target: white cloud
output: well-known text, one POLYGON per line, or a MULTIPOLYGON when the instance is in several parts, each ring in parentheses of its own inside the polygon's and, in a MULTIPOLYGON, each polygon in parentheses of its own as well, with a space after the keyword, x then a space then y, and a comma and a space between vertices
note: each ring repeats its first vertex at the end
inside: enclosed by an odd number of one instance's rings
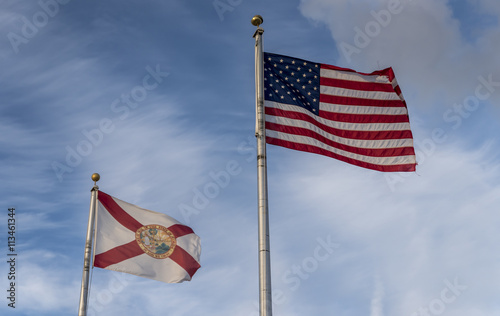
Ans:
POLYGON ((66 256, 52 252, 46 249, 24 251, 16 257, 15 283, 16 293, 16 308, 12 309, 3 304, 0 308, 3 315, 17 315, 21 313, 24 315, 50 315, 56 312, 64 311, 69 314, 77 312, 74 307, 79 295, 79 284, 67 281, 73 279, 72 260, 66 256))
MULTIPOLYGON (((413 103, 420 107, 439 106, 449 106, 456 102, 462 101, 464 97, 473 93, 477 84, 477 77, 491 75, 491 68, 499 62, 493 52, 498 50, 499 41, 494 41, 498 35, 496 29, 486 29, 476 43, 466 42, 460 31, 460 22, 453 15, 449 1, 358 1, 354 3, 345 1, 303 0, 300 6, 302 14, 314 21, 327 24, 340 52, 340 66, 346 66, 365 72, 390 66, 394 68, 404 92, 413 91, 419 98, 413 103), (355 49, 345 50, 346 45, 355 49), (391 3, 400 3, 392 7, 391 3)), ((474 4, 482 8, 484 4, 480 1, 474 4)))
MULTIPOLYGON (((497 226, 500 220, 497 210, 500 188, 496 180, 500 175, 495 161, 490 160, 499 153, 491 145, 475 150, 465 149, 464 144, 454 143, 440 146, 418 169, 419 175, 412 174, 392 192, 386 184, 383 175, 315 156, 301 153, 300 162, 292 162, 296 155, 289 155, 286 161, 286 171, 272 176, 283 186, 273 196, 287 195, 287 201, 278 203, 293 218, 281 225, 293 225, 300 222, 302 234, 312 234, 327 230, 331 232, 342 246, 332 259, 323 264, 330 267, 327 273, 335 277, 337 271, 345 276, 339 284, 324 285, 331 291, 340 288, 356 297, 356 291, 364 291, 367 279, 376 272, 382 281, 386 297, 390 297, 389 306, 383 313, 409 315, 421 306, 427 306, 434 298, 438 298, 444 285, 443 281, 458 278, 460 284, 464 284, 470 288, 454 303, 446 305, 447 310, 459 310, 465 308, 486 308, 491 298, 480 295, 493 290, 490 285, 495 283, 496 256, 491 253, 498 235, 497 226), (308 226, 311 216, 317 226, 313 228, 308 226), (344 258, 345 264, 339 267, 339 258, 344 258)), ((372 298, 377 304, 373 305, 372 313, 378 315, 382 313, 379 299, 382 295, 378 284, 372 298)), ((305 282, 295 295, 306 295, 302 291, 306 287, 305 282)))
POLYGON ((384 286, 380 278, 380 276, 376 275, 374 277, 374 290, 370 308, 370 316, 382 316, 384 315, 383 308, 384 290, 384 286))

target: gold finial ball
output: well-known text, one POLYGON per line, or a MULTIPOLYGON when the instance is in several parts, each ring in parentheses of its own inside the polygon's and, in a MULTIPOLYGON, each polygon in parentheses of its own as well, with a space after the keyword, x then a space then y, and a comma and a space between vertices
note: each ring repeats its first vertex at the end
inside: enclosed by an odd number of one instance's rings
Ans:
POLYGON ((92 173, 91 179, 95 182, 99 181, 100 179, 100 175, 98 173, 94 173, 93 175, 92 173))
POLYGON ((262 16, 258 15, 256 15, 252 18, 251 22, 253 25, 259 27, 263 22, 263 20, 262 16))

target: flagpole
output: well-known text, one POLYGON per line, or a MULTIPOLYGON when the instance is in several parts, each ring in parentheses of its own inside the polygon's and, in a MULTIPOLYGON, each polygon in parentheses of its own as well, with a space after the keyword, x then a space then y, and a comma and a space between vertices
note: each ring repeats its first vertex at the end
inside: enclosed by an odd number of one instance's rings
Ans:
POLYGON ((91 197, 89 215, 85 247, 84 258, 84 263, 82 279, 81 288, 79 307, 79 311, 78 316, 86 316, 87 314, 88 291, 89 283, 89 278, 91 262, 92 254, 92 242, 94 226, 94 219, 96 211, 97 199, 98 190, 99 188, 96 183, 100 179, 100 175, 97 173, 92 174, 92 180, 94 181, 94 185, 91 191, 91 197))
POLYGON ((265 131, 264 97, 263 74, 263 53, 262 36, 264 31, 259 25, 263 23, 263 19, 259 14, 252 18, 251 23, 258 27, 253 36, 255 39, 256 91, 256 123, 257 153, 258 198, 258 229, 259 273, 259 287, 260 293, 259 297, 260 307, 260 316, 272 316, 271 274, 270 257, 269 226, 267 180, 266 138, 265 131))

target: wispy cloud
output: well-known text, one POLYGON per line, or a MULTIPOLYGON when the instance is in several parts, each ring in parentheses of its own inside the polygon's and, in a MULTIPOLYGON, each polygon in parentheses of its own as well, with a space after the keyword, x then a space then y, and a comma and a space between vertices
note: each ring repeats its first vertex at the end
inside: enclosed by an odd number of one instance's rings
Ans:
MULTIPOLYGON (((468 2, 475 10, 462 12, 455 1, 410 0, 392 1, 351 1, 301 0, 299 5, 284 1, 263 4, 233 1, 222 23, 212 1, 193 3, 182 1, 136 3, 115 1, 100 3, 70 1, 15 53, 6 34, 22 29, 22 16, 31 19, 41 8, 39 3, 7 0, 0 10, 0 67, 0 172, 3 207, 17 207, 19 259, 19 309, 13 312, 0 304, 0 315, 69 315, 77 311, 92 172, 101 173, 100 189, 119 198, 184 221, 182 205, 191 206, 195 212, 188 223, 202 239, 202 267, 190 283, 164 284, 103 270, 94 270, 90 303, 97 315, 153 314, 168 311, 176 315, 258 315, 258 289, 255 124, 253 27, 248 20, 256 13, 264 15, 265 50, 367 71, 393 65, 408 105, 420 165, 415 174, 392 174, 397 180, 391 190, 386 175, 354 167, 329 158, 267 146, 272 270, 276 314, 305 315, 369 314, 376 316, 411 315, 421 308, 459 316, 498 314, 495 244, 500 223, 497 208, 499 201, 498 111, 493 110, 500 96, 498 25, 492 22, 500 15, 499 1, 487 0, 468 2), (55 161, 65 165, 69 149, 80 155, 59 180, 52 166, 55 161), (480 77, 492 80, 489 97, 474 104, 480 77), (425 146, 437 128, 445 132, 446 141, 434 142, 432 150, 425 146), (340 245, 331 253, 321 248, 318 239, 340 245), (339 44, 350 44, 357 50, 347 59, 339 44), (165 74, 153 90, 150 70, 165 74), (443 118, 446 112, 461 117, 460 126, 443 118), (201 208, 199 192, 212 189, 201 208), (492 23, 474 22, 476 16, 487 16, 492 23), (467 99, 474 111, 459 112, 467 99), (450 291, 455 287, 469 287, 458 295, 450 291)), ((6 212, 0 212, 0 222, 6 222, 6 212)), ((5 262, 0 268, 5 276, 5 262)))
MULTIPOLYGON (((340 64, 349 67, 369 71, 377 68, 394 67, 401 87, 408 87, 415 95, 405 94, 411 106, 423 108, 449 106, 466 96, 467 91, 474 88, 478 76, 488 74, 492 65, 497 65, 498 61, 492 53, 499 44, 495 39, 498 35, 495 24, 485 28, 476 42, 470 43, 462 37, 460 26, 462 22, 452 13, 451 3, 430 1, 362 1, 354 3, 343 1, 331 2, 319 0, 302 0, 300 8, 303 15, 317 22, 323 23, 328 26, 340 52, 340 64)), ((474 4, 483 9, 492 5, 486 2, 479 1, 474 4)), ((496 94, 495 101, 500 97, 496 94)))
POLYGON ((383 300, 385 295, 383 283, 378 275, 374 275, 374 287, 373 296, 371 301, 370 312, 370 316, 384 316, 383 305, 383 300))

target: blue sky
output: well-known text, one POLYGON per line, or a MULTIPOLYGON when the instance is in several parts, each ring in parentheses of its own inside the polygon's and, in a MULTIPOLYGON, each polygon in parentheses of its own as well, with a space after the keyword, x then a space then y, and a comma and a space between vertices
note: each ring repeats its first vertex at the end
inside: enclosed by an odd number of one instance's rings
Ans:
POLYGON ((0 7, 0 145, 2 206, 0 240, 3 244, 0 287, 7 292, 7 208, 16 207, 16 229, 16 309, 9 308, 6 298, 0 306, 1 315, 69 315, 77 313, 92 173, 100 172, 99 189, 125 201, 169 215, 192 227, 202 240, 201 268, 189 283, 166 284, 106 270, 94 269, 88 315, 223 315, 252 316, 258 314, 257 218, 255 141, 254 50, 252 15, 264 16, 264 50, 367 72, 392 65, 408 105, 417 154, 417 173, 387 174, 362 169, 325 157, 268 146, 268 162, 272 281, 275 297, 273 309, 276 315, 407 316, 422 315, 498 315, 498 262, 500 182, 499 153, 500 117, 499 2, 495 0, 398 0, 204 1, 86 1, 66 0, 6 1, 0 7))

